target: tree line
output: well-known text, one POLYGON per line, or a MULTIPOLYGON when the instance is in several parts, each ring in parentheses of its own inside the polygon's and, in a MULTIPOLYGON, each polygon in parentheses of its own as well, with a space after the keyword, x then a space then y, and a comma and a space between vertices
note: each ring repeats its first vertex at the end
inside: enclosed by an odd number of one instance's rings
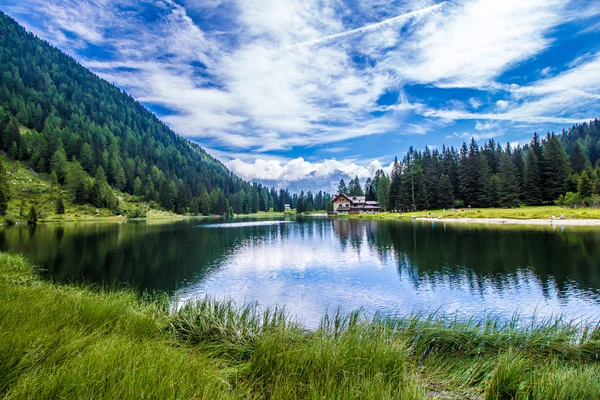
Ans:
POLYGON ((584 206, 600 207, 600 122, 596 119, 587 123, 578 124, 559 134, 549 133, 543 138, 534 132, 531 142, 523 146, 512 146, 508 143, 503 147, 491 138, 481 147, 473 138, 468 145, 465 141, 459 149, 443 146, 441 151, 426 148, 422 151, 416 151, 412 146, 402 159, 395 158, 389 176, 382 170, 378 170, 373 179, 368 179, 362 188, 357 176, 346 185, 341 179, 337 192, 352 195, 365 195, 368 200, 376 200, 388 211, 402 211, 472 206, 477 207, 517 207, 522 204, 535 205, 558 203, 573 207, 584 206))

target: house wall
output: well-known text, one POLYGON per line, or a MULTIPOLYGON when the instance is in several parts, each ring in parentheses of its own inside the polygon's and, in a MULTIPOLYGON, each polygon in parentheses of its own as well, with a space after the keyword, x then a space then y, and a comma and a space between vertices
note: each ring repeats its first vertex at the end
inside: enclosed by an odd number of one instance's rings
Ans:
POLYGON ((333 202, 333 209, 334 213, 337 213, 337 208, 341 206, 350 206, 350 202, 346 199, 342 197, 340 197, 333 202))

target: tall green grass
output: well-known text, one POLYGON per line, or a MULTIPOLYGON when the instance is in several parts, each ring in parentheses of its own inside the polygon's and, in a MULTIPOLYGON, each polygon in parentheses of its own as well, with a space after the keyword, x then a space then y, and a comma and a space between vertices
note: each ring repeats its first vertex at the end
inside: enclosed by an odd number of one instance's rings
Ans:
POLYGON ((0 253, 0 397, 46 399, 55 398, 256 399, 403 399, 448 398, 523 399, 600 399, 600 331, 597 326, 573 323, 559 319, 524 326, 517 320, 502 322, 496 319, 459 321, 438 316, 370 317, 360 312, 325 316, 317 330, 307 330, 290 318, 283 309, 263 309, 255 304, 238 307, 234 303, 206 299, 189 303, 177 309, 163 297, 140 296, 128 291, 111 292, 81 287, 57 285, 40 280, 31 265, 22 257, 0 253))

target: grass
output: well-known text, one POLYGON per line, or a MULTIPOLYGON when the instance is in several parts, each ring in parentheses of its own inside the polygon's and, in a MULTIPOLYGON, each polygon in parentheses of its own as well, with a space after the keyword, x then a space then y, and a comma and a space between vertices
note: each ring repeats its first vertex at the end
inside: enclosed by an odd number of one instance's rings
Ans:
POLYGON ((521 206, 523 207, 510 209, 498 208, 484 208, 478 209, 474 208, 470 210, 466 208, 462 211, 457 212, 449 210, 434 210, 401 213, 384 213, 343 216, 349 218, 380 219, 407 219, 424 217, 461 218, 493 218, 516 219, 545 219, 550 220, 553 214, 557 217, 564 215, 567 219, 572 216, 576 219, 600 219, 600 209, 592 208, 580 208, 574 209, 558 206, 521 206))
POLYGON ((203 299, 177 309, 163 296, 140 296, 128 291, 109 292, 95 288, 58 285, 40 280, 30 263, 21 256, 0 253, 0 397, 8 399, 92 398, 279 399, 432 399, 600 399, 600 329, 559 319, 522 326, 518 319, 506 322, 491 319, 484 321, 459 321, 441 316, 409 316, 391 319, 380 316, 369 318, 362 312, 325 316, 317 330, 309 331, 288 317, 283 309, 264 310, 255 304, 238 307, 232 303, 203 299))
POLYGON ((7 214, 13 219, 20 222, 25 222, 32 204, 37 210, 40 222, 102 220, 124 220, 131 210, 137 209, 140 205, 146 208, 149 207, 147 218, 152 219, 166 219, 181 218, 182 216, 153 207, 144 202, 140 202, 127 193, 115 191, 115 194, 119 200, 121 208, 121 215, 117 216, 108 209, 95 207, 89 204, 80 205, 73 202, 69 193, 63 188, 52 188, 50 181, 49 174, 35 172, 27 162, 17 162, 7 157, 0 155, 4 160, 10 184, 11 198, 8 205, 7 214), (56 214, 56 204, 59 194, 62 194, 65 207, 65 214, 56 214), (21 212, 22 204, 24 204, 23 210, 21 212))

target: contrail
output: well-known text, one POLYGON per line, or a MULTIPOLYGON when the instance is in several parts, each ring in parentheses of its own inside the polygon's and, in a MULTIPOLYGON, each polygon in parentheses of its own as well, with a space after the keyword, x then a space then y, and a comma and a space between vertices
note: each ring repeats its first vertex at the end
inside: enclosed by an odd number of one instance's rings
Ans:
POLYGON ((343 32, 319 38, 297 43, 288 47, 289 48, 300 46, 310 46, 322 43, 328 41, 361 33, 372 31, 388 25, 395 24, 399 22, 403 22, 413 17, 439 10, 446 2, 442 2, 442 3, 419 10, 400 15, 386 20, 343 32))

